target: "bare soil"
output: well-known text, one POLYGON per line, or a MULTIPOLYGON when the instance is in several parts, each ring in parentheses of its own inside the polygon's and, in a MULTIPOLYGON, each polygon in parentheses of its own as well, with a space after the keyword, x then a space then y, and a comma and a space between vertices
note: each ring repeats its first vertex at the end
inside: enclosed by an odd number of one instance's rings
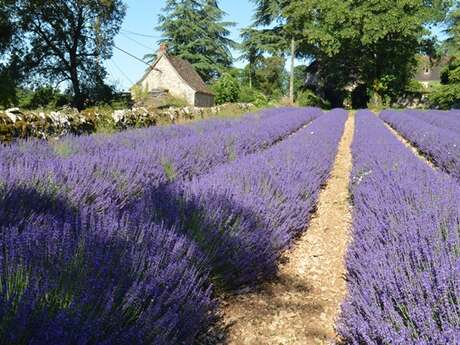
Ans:
POLYGON ((333 169, 326 186, 320 194, 317 210, 307 230, 282 258, 277 278, 265 284, 255 291, 230 297, 224 302, 223 315, 228 334, 226 343, 230 345, 264 345, 279 344, 286 345, 335 344, 337 339, 334 327, 335 321, 340 311, 340 305, 346 293, 344 257, 349 239, 349 230, 351 219, 348 185, 352 163, 350 150, 354 129, 354 117, 352 113, 346 123, 344 134, 341 140, 333 169))

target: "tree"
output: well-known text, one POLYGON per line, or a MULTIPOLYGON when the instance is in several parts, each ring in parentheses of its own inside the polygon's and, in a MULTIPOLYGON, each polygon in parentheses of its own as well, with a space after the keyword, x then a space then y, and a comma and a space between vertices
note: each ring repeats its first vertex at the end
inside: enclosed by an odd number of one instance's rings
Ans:
POLYGON ((15 31, 15 27, 12 21, 12 12, 11 3, 4 0, 0 2, 0 56, 7 50, 8 46, 11 42, 15 31))
POLYGON ((263 57, 263 51, 260 42, 260 38, 258 37, 259 31, 253 28, 246 28, 241 31, 242 42, 239 49, 242 53, 239 58, 240 60, 244 60, 248 61, 247 70, 247 75, 250 89, 253 87, 253 81, 255 78, 255 66, 258 61, 263 57))
POLYGON ((460 5, 456 5, 458 6, 452 10, 449 14, 446 23, 448 28, 444 31, 447 35, 447 38, 445 42, 447 49, 452 55, 456 55, 460 54, 460 5))
POLYGON ((344 86, 361 85, 367 90, 364 95, 373 93, 384 99, 393 98, 403 90, 413 74, 416 63, 415 56, 420 49, 421 44, 428 35, 427 26, 441 21, 450 5, 450 0, 421 1, 417 0, 400 1, 388 0, 351 0, 346 2, 337 0, 292 0, 285 10, 290 19, 289 23, 293 31, 306 33, 306 40, 305 53, 314 56, 319 65, 324 93, 329 93, 328 97, 333 106, 339 106, 344 96, 344 86))
POLYGON ((452 57, 449 62, 447 66, 442 70, 441 77, 441 85, 437 86, 432 93, 428 96, 430 102, 430 106, 433 107, 447 110, 453 108, 460 108, 460 58, 456 57, 452 57))
POLYGON ((102 84, 105 76, 105 71, 102 65, 102 60, 111 58, 115 35, 119 32, 126 8, 121 0, 66 0, 58 1, 36 0, 17 0, 14 8, 16 24, 25 36, 30 47, 24 59, 25 65, 30 74, 58 85, 63 82, 70 82, 73 93, 73 104, 77 109, 82 109, 84 105, 84 89, 102 84))
POLYGON ((273 28, 264 30, 263 32, 266 36, 265 40, 270 44, 264 46, 267 51, 277 54, 281 53, 284 55, 288 50, 291 58, 290 65, 290 70, 289 97, 292 104, 294 101, 294 73, 296 50, 296 41, 303 38, 290 23, 290 13, 285 10, 289 7, 290 1, 288 0, 253 0, 256 5, 255 21, 254 24, 260 26, 260 25, 265 26, 276 24, 273 28), (276 41, 275 45, 272 44, 276 41))
POLYGON ((284 93, 285 89, 285 80, 286 75, 284 65, 285 67, 285 58, 277 56, 273 56, 271 57, 264 57, 257 63, 255 71, 255 82, 258 89, 263 92, 266 96, 271 97, 276 97, 280 96, 284 93))
POLYGON ((164 38, 159 42, 167 44, 169 52, 190 62, 205 81, 209 81, 218 77, 228 68, 232 65, 233 60, 230 49, 236 47, 236 43, 229 38, 230 32, 228 28, 235 24, 230 22, 226 22, 222 20, 225 13, 220 9, 217 0, 167 0, 163 13, 159 17, 159 26, 156 28, 163 33, 164 38))
POLYGON ((21 49, 22 43, 16 36, 17 28, 14 22, 14 0, 0 0, 0 105, 4 107, 9 107, 17 102, 17 86, 22 77, 21 68, 21 63, 19 55, 21 49))
POLYGON ((232 102, 237 102, 239 98, 240 92, 240 85, 237 80, 237 79, 228 73, 224 73, 220 79, 214 84, 212 88, 215 94, 215 100, 216 104, 222 104, 232 102))

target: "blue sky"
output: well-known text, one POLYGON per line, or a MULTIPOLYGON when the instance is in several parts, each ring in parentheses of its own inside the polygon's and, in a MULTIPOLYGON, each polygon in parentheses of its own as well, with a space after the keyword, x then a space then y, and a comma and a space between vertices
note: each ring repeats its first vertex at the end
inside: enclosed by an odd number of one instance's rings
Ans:
MULTIPOLYGON (((128 10, 121 31, 115 39, 116 46, 127 51, 133 55, 141 58, 146 54, 151 53, 157 49, 157 42, 162 35, 154 29, 157 24, 158 16, 164 6, 164 0, 127 0, 128 10), (135 34, 140 34, 154 37, 141 36, 135 34)), ((142 76, 146 67, 147 66, 115 48, 114 55, 106 64, 109 75, 108 79, 120 89, 126 90, 142 76)), ((239 42, 240 29, 251 24, 253 12, 253 5, 251 2, 242 0, 220 0, 220 6, 228 14, 225 19, 237 23, 236 26, 231 29, 232 33, 231 38, 239 42)), ((238 52, 234 52, 234 57, 237 57, 238 52)))

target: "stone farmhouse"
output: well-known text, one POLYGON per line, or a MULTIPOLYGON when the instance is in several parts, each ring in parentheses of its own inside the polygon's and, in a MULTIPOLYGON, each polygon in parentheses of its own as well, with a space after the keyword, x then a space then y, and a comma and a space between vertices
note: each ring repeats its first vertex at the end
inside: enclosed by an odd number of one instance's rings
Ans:
POLYGON ((426 56, 419 56, 417 60, 418 60, 418 64, 416 73, 414 79, 418 81, 426 88, 434 84, 438 84, 441 80, 441 75, 442 69, 446 66, 448 62, 448 58, 444 57, 437 60, 433 60, 426 56))
POLYGON ((168 94, 174 97, 184 99, 189 105, 199 107, 210 107, 214 106, 214 95, 207 86, 199 75, 188 61, 168 54, 166 45, 162 44, 157 54, 157 58, 153 65, 148 69, 140 81, 136 84, 149 93, 153 98, 168 94))

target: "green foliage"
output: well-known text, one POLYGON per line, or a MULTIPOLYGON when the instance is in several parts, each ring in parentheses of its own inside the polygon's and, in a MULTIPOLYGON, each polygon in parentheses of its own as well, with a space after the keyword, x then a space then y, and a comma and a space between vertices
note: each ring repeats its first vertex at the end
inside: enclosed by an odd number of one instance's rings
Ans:
MULTIPOLYGON (((21 298, 29 285, 29 273, 23 267, 19 266, 15 271, 8 272, 2 276, 0 276, 0 292, 4 297, 6 301, 10 303, 13 311, 15 311, 17 307, 20 302, 21 298)), ((6 319, 2 319, 2 323, 4 323, 6 319)), ((0 330, 2 327, 0 323, 0 330)))
POLYGON ((240 93, 240 85, 238 81, 228 73, 226 73, 214 84, 213 84, 212 88, 215 94, 215 100, 216 104, 230 103, 238 101, 240 93))
POLYGON ((177 173, 174 167, 170 162, 164 161, 162 164, 164 172, 168 180, 168 181, 172 182, 176 179, 177 175, 177 173))
MULTIPOLYGON (((28 35, 27 44, 22 44, 22 53, 23 67, 30 80, 40 82, 44 79, 50 82, 59 82, 67 81, 72 85, 73 99, 73 105, 80 110, 84 107, 88 90, 105 92, 102 81, 106 74, 102 61, 111 57, 114 43, 114 38, 118 32, 125 14, 125 6, 121 0, 114 0, 102 1, 98 0, 76 1, 72 0, 54 1, 36 0, 38 1, 16 0, 14 6, 14 24, 18 29, 18 36, 28 35)), ((90 98, 90 103, 95 101, 90 98)))
POLYGON ((389 102, 404 91, 413 74, 416 62, 415 56, 421 48, 422 44, 426 44, 427 25, 441 21, 451 4, 451 0, 424 1, 414 0, 401 1, 387 0, 376 1, 372 0, 352 0, 348 1, 330 0, 292 0, 284 10, 283 18, 288 18, 290 30, 299 34, 304 33, 303 38, 298 43, 299 54, 306 56, 313 56, 320 65, 320 89, 335 107, 340 105, 345 95, 345 87, 357 82, 364 84, 369 94, 374 94, 385 102, 389 102))
POLYGON ((85 83, 82 87, 82 93, 85 100, 85 107, 110 104, 115 99, 116 93, 115 88, 112 86, 107 84, 102 80, 98 78, 94 78, 96 79, 89 82, 90 83, 85 83))
POLYGON ((304 65, 298 65, 300 66, 295 66, 294 71, 294 86, 295 94, 297 97, 297 94, 307 89, 305 83, 308 72, 308 66, 304 65))
POLYGON ((145 103, 145 102, 149 96, 149 94, 147 88, 141 88, 143 87, 139 84, 135 84, 131 89, 132 96, 134 101, 140 103, 145 103))
POLYGON ((299 92, 296 98, 296 104, 300 106, 307 107, 305 106, 327 107, 327 104, 317 95, 312 91, 310 90, 306 90, 299 92))
POLYGON ((285 94, 286 88, 286 72, 284 67, 285 65, 285 59, 281 57, 273 56, 271 57, 266 57, 262 58, 256 66, 255 75, 255 86, 265 95, 270 98, 275 98, 281 96, 285 94))
POLYGON ((456 55, 460 54, 460 5, 457 3, 457 7, 453 8, 449 14, 446 23, 447 29, 446 27, 445 33, 448 34, 444 44, 448 52, 452 55, 456 55))
POLYGON ((4 68, 0 70, 0 104, 3 108, 7 108, 17 103, 16 83, 13 76, 9 72, 8 68, 4 68))
POLYGON ((416 80, 410 80, 406 87, 406 91, 408 92, 415 93, 423 93, 425 90, 424 86, 418 81, 416 80))
POLYGON ((12 22, 12 7, 9 1, 2 0, 0 3, 0 56, 8 49, 11 42, 13 38, 16 28, 12 22))
POLYGON ((446 67, 442 70, 441 75, 441 83, 444 84, 449 84, 460 83, 460 58, 455 57, 450 60, 450 61, 446 67))
POLYGON ((206 81, 219 77, 225 69, 231 66, 233 61, 230 48, 236 48, 236 43, 229 38, 230 32, 228 28, 234 25, 234 23, 222 21, 225 13, 220 9, 216 0, 167 0, 166 5, 159 17, 159 25, 157 29, 162 32, 163 38, 160 43, 166 43, 171 54, 181 57, 190 62, 201 76, 206 81))
POLYGON ((448 76, 449 83, 460 83, 460 65, 454 69, 450 70, 448 76))
POLYGON ((449 63, 443 70, 441 75, 441 79, 442 85, 435 87, 433 91, 428 95, 430 106, 431 107, 442 109, 460 108, 460 59, 454 57, 449 63))
POLYGON ((188 104, 186 100, 182 98, 174 97, 170 95, 168 95, 159 103, 161 103, 159 107, 160 108, 175 107, 179 108, 188 106, 188 104))
POLYGON ((441 85, 435 88, 433 92, 429 94, 428 99, 431 107, 447 110, 453 108, 460 108, 460 82, 455 84, 441 85))
POLYGON ((353 109, 360 109, 367 108, 368 104, 370 100, 370 96, 367 88, 365 84, 358 84, 353 90, 351 93, 351 105, 353 109))
POLYGON ((17 92, 18 100, 17 104, 20 108, 29 109, 45 108, 46 109, 55 109, 71 102, 70 98, 50 86, 43 86, 45 87, 40 87, 34 90, 20 89, 17 92))
POLYGON ((256 89, 248 86, 243 86, 240 91, 239 102, 244 103, 250 103, 254 105, 259 108, 266 106, 268 103, 268 99, 263 93, 256 89))

